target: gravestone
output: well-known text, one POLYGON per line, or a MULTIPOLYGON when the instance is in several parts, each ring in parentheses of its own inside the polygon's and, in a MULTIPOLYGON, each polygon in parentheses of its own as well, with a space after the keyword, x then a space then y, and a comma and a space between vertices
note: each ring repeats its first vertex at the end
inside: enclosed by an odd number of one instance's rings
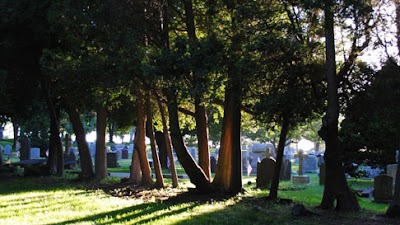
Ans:
POLYGON ((280 180, 291 180, 292 166, 291 161, 287 159, 283 159, 280 172, 280 180))
POLYGON ((392 184, 394 179, 390 176, 383 174, 379 175, 374 178, 374 190, 373 192, 374 202, 381 203, 390 203, 393 197, 393 188, 392 184))
POLYGON ((303 173, 318 173, 318 160, 317 156, 310 154, 303 160, 303 173))
POLYGON ((216 167, 217 161, 215 157, 213 156, 211 156, 210 159, 210 169, 212 173, 215 173, 216 171, 216 167))
POLYGON ((124 148, 121 150, 122 154, 122 159, 128 159, 129 157, 129 153, 128 148, 124 148))
POLYGON ((29 160, 30 158, 31 142, 29 138, 23 138, 21 139, 20 156, 20 160, 29 160))
POLYGON ((119 167, 119 164, 117 158, 117 153, 115 152, 107 152, 107 166, 108 168, 112 168, 119 167))
POLYGON ((261 188, 270 187, 270 183, 271 183, 276 165, 276 161, 274 159, 270 158, 266 158, 262 160, 261 163, 257 163, 257 171, 256 186, 257 188, 261 188))
POLYGON ((70 147, 67 152, 64 153, 64 164, 66 168, 73 169, 75 166, 77 162, 74 148, 70 147))
POLYGON ((4 148, 4 155, 9 155, 9 157, 12 153, 12 149, 11 145, 7 144, 4 148))
POLYGON ((302 150, 299 150, 298 154, 295 155, 298 159, 299 166, 298 175, 296 175, 292 176, 292 183, 297 184, 308 184, 310 183, 310 179, 308 175, 303 175, 303 163, 304 159, 306 156, 304 155, 302 150))
POLYGON ((129 153, 133 153, 134 145, 132 142, 130 145, 129 143, 129 148, 128 149, 129 153))
POLYGON ((115 151, 117 155, 117 159, 118 161, 122 159, 122 150, 118 149, 115 151))
POLYGON ((30 155, 29 159, 36 159, 40 158, 40 148, 34 147, 30 149, 30 155))

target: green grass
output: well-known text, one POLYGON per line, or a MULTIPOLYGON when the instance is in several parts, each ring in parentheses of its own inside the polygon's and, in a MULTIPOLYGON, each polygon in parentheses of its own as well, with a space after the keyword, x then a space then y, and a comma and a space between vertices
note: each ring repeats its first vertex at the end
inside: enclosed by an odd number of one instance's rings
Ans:
MULTIPOLYGON (((243 185, 246 192, 235 197, 224 201, 210 200, 206 202, 192 202, 188 201, 180 203, 158 202, 154 200, 145 203, 142 199, 122 198, 112 197, 101 190, 88 188, 92 185, 76 182, 74 175, 68 175, 64 179, 52 177, 48 178, 28 178, 6 179, 0 180, 0 224, 144 224, 260 224, 321 224, 320 218, 295 218, 290 213, 290 205, 283 205, 257 200, 268 195, 268 190, 255 188, 255 176, 244 176, 243 185)), ((310 185, 297 186, 288 181, 280 182, 279 197, 292 199, 297 203, 303 203, 311 210, 320 203, 323 191, 323 186, 318 185, 318 175, 310 174, 311 181, 310 185)), ((348 222, 354 220, 359 216, 371 217, 371 212, 378 213, 384 212, 387 208, 387 204, 377 204, 363 198, 359 200, 363 211, 357 214, 345 214, 341 216, 348 222)), ((354 185, 361 183, 364 187, 371 185, 369 181, 353 180, 348 182, 354 185)), ((180 183, 181 188, 194 187, 186 179, 180 183)), ((118 182, 119 179, 106 179, 104 182, 118 182)), ((342 222, 337 224, 347 224, 342 222)))

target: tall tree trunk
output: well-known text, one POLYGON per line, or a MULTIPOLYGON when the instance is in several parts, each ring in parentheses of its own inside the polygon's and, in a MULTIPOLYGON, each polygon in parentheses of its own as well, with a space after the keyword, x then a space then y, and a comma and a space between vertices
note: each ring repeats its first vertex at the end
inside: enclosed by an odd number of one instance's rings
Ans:
MULTIPOLYGON (((210 163, 210 158, 208 142, 208 124, 205 106, 204 102, 202 101, 203 97, 203 91, 201 87, 204 85, 204 80, 203 75, 198 73, 197 71, 193 71, 193 84, 197 87, 194 94, 195 102, 195 116, 197 136, 198 140, 199 158, 199 164, 208 178, 209 179, 211 178, 210 163)), ((195 50, 197 46, 198 40, 196 36, 196 31, 194 19, 193 7, 192 0, 183 0, 185 9, 185 18, 188 36, 189 36, 190 44, 192 50, 195 50)))
MULTIPOLYGON (((394 195, 393 199, 389 205, 389 206, 386 212, 386 215, 390 217, 399 217, 400 215, 400 160, 398 160, 397 165, 397 170, 395 180, 394 195)), ((398 55, 400 55, 400 0, 394 0, 395 5, 396 9, 396 19, 397 35, 397 39, 398 55)))
POLYGON ((216 173, 213 182, 214 185, 221 188, 228 193, 236 194, 242 191, 242 175, 241 168, 242 170, 241 155, 240 130, 241 115, 240 108, 240 94, 238 88, 230 87, 226 90, 225 96, 224 115, 222 126, 222 131, 221 140, 216 173))
POLYGON ((163 127, 164 138, 167 150, 167 154, 169 159, 170 165, 169 164, 172 180, 172 186, 174 187, 178 187, 178 181, 174 158, 173 154, 171 141, 168 128, 164 107, 163 107, 160 99, 156 96, 157 100, 157 102, 161 115, 163 127))
POLYGON ((146 123, 145 102, 144 97, 141 86, 137 88, 136 93, 137 99, 136 103, 137 111, 137 124, 136 128, 135 139, 137 136, 137 142, 136 142, 140 163, 142 174, 142 180, 141 184, 145 186, 154 186, 154 182, 151 176, 151 170, 148 159, 145 142, 146 133, 146 129, 145 127, 146 123))
POLYGON ((320 206, 324 209, 334 209, 336 200, 336 210, 341 211, 356 211, 360 209, 359 205, 354 194, 350 190, 346 180, 343 166, 340 158, 342 151, 339 145, 338 134, 339 101, 338 90, 338 85, 336 73, 335 47, 334 38, 334 15, 333 10, 334 2, 331 0, 325 1, 325 24, 326 58, 327 80, 327 100, 328 102, 326 114, 324 117, 322 130, 323 128, 326 133, 322 137, 326 143, 326 150, 324 155, 324 159, 326 164, 326 177, 330 178, 325 180, 325 182, 323 198, 320 206))
POLYGON ((155 137, 158 148, 158 150, 159 158, 162 169, 168 169, 168 156, 166 142, 166 137, 165 137, 163 132, 159 131, 156 131, 155 133, 155 137))
POLYGON ((183 136, 180 130, 178 115, 178 110, 176 92, 173 90, 167 90, 168 108, 169 116, 171 135, 172 143, 177 155, 179 161, 189 177, 191 182, 196 186, 196 188, 199 192, 206 193, 213 191, 212 185, 211 185, 209 180, 202 170, 197 164, 188 151, 185 145, 183 140, 183 136))
POLYGON ((106 128, 107 124, 106 122, 107 114, 107 110, 105 106, 101 106, 97 112, 96 131, 96 146, 95 167, 95 173, 96 179, 100 180, 105 178, 108 177, 107 168, 106 147, 106 128))
POLYGON ((50 136, 49 157, 48 164, 50 171, 51 174, 56 174, 54 175, 63 177, 64 175, 64 157, 62 145, 60 137, 60 128, 58 125, 58 119, 57 119, 52 116, 50 119, 50 136))
POLYGON ((219 153, 217 168, 213 184, 222 188, 227 192, 234 194, 236 194, 242 191, 242 163, 241 140, 241 135, 240 131, 241 127, 241 100, 242 88, 241 75, 237 73, 237 68, 235 66, 239 58, 241 43, 243 40, 238 27, 236 15, 235 16, 236 1, 226 1, 225 3, 231 15, 231 30, 233 33, 231 40, 231 57, 228 62, 228 84, 225 92, 224 115, 222 126, 221 145, 219 153))
POLYGON ((147 120, 146 129, 150 142, 152 153, 153 162, 156 178, 156 182, 155 187, 158 188, 164 188, 164 182, 162 174, 161 166, 159 158, 156 147, 153 119, 152 107, 150 99, 151 96, 149 91, 147 91, 146 103, 147 115, 147 120))
POLYGON ((114 123, 110 120, 108 124, 108 128, 109 140, 110 143, 114 143, 113 139, 114 135, 114 123))
POLYGON ((277 199, 278 195, 279 179, 280 172, 282 164, 283 157, 286 139, 289 129, 289 119, 285 114, 282 122, 282 126, 277 150, 277 155, 275 169, 273 176, 273 178, 271 184, 270 192, 268 198, 271 199, 277 199))
POLYGON ((69 119, 71 123, 76 137, 76 141, 78 146, 80 166, 81 168, 80 179, 83 180, 89 180, 93 178, 94 178, 93 162, 89 151, 89 147, 87 142, 86 139, 86 133, 83 126, 82 121, 81 121, 79 112, 75 108, 71 107, 68 103, 65 103, 65 108, 69 116, 69 119))
POLYGON ((135 133, 134 140, 134 147, 133 151, 131 164, 130 169, 130 175, 129 182, 133 184, 140 184, 142 179, 142 175, 141 170, 139 157, 138 152, 138 137, 135 133))
POLYGON ((14 136, 13 143, 13 147, 16 151, 17 146, 17 142, 19 137, 18 136, 18 132, 19 128, 18 123, 17 123, 13 121, 12 123, 13 125, 13 138, 14 136))

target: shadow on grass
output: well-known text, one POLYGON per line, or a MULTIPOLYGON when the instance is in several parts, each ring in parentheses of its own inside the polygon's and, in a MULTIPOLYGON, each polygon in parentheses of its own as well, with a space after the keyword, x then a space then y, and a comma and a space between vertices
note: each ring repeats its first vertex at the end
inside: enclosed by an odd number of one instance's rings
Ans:
POLYGON ((49 225, 60 225, 73 224, 77 223, 84 222, 105 221, 103 222, 97 222, 94 224, 100 224, 121 223, 129 221, 136 219, 135 224, 141 224, 151 222, 149 221, 160 219, 160 218, 176 214, 182 213, 195 207, 195 204, 174 210, 170 210, 170 205, 162 203, 143 203, 143 204, 132 206, 117 210, 101 213, 77 219, 75 219, 48 224, 49 225), (159 213, 155 216, 149 217, 150 218, 137 219, 143 216, 150 215, 158 211, 162 211, 165 210, 165 213, 159 213), (136 213, 134 212, 139 211, 136 213))

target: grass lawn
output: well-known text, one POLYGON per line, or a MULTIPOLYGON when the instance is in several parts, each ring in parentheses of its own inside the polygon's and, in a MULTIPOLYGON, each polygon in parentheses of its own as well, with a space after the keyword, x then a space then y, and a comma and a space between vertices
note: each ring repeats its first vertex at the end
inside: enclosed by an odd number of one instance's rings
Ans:
MULTIPOLYGON (((203 196, 196 201, 192 198, 181 197, 177 196, 162 200, 158 198, 138 195, 134 197, 116 197, 99 188, 94 184, 77 182, 75 175, 67 173, 64 179, 54 177, 40 178, 9 177, 0 175, 0 224, 118 224, 234 224, 242 225, 247 224, 388 224, 398 224, 397 221, 378 216, 386 211, 388 205, 374 203, 369 199, 360 199, 362 210, 356 213, 338 213, 330 211, 322 211, 316 208, 320 202, 323 191, 323 186, 318 185, 318 176, 311 173, 311 184, 304 186, 295 186, 289 181, 281 182, 279 194, 281 198, 288 198, 294 200, 294 203, 304 203, 307 209, 320 214, 315 216, 294 217, 291 213, 292 204, 280 204, 265 201, 263 197, 268 196, 268 190, 255 189, 255 177, 244 176, 243 185, 245 192, 237 196, 221 200, 210 196, 203 196)), ((170 193, 178 191, 185 192, 188 187, 193 187, 188 180, 180 180, 180 189, 172 189, 169 185, 170 180, 166 179, 168 188, 157 191, 170 193)), ((373 181, 349 180, 351 187, 371 187, 373 181)), ((103 186, 119 183, 119 179, 111 178, 103 181, 103 186)))

